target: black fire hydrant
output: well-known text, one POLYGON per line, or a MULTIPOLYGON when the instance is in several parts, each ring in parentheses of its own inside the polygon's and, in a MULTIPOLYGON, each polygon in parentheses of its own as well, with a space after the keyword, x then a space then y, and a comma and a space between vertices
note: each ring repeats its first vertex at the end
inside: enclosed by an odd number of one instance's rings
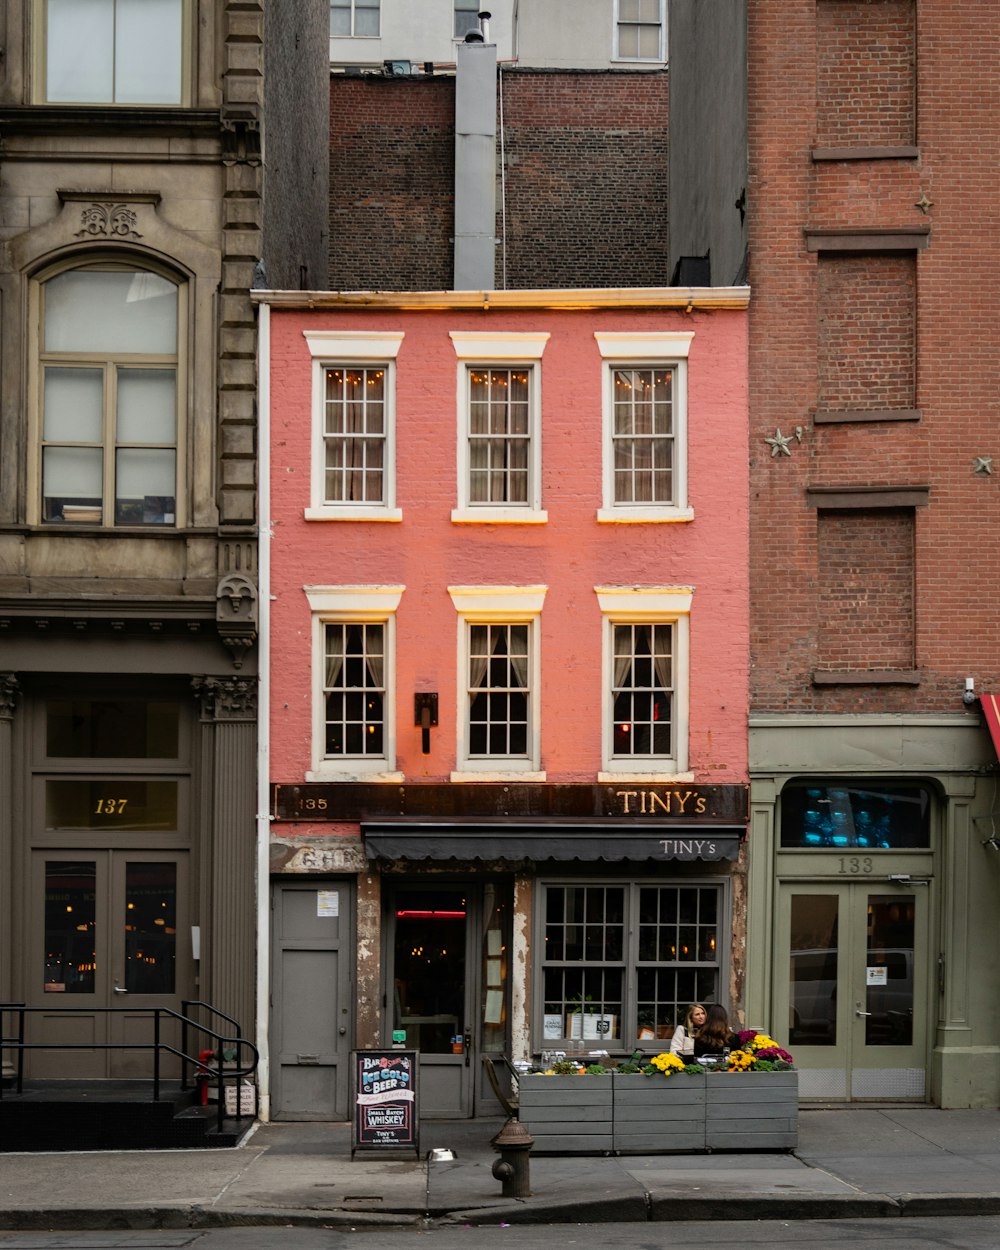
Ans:
POLYGON ((494 1163, 492 1169, 493 1176, 502 1182, 502 1193, 503 1197, 522 1198, 531 1197, 530 1183, 529 1154, 534 1142, 527 1130, 516 1118, 511 1117, 490 1143, 500 1156, 494 1163))

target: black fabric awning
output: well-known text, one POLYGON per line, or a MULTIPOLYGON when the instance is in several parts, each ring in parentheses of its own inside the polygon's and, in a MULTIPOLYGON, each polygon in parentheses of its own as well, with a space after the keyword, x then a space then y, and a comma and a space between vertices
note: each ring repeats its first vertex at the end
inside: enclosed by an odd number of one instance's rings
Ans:
POLYGON ((368 860, 547 861, 717 861, 736 859, 744 832, 740 826, 689 823, 683 826, 661 824, 606 824, 518 823, 508 821, 492 823, 362 822, 361 831, 368 860))

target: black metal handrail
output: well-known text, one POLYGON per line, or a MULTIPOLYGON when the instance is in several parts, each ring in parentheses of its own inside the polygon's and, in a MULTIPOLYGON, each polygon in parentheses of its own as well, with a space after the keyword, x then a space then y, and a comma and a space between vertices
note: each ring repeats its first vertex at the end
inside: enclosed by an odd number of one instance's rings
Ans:
MULTIPOLYGON (((253 1043, 242 1037, 238 1022, 201 1000, 184 1000, 183 1006, 204 1008, 233 1026, 236 1035, 222 1034, 204 1024, 170 1008, 98 1007, 59 1007, 60 1014, 108 1015, 129 1013, 132 1018, 148 1014, 153 1023, 153 1040, 149 1042, 25 1042, 25 1021, 27 1015, 51 1011, 50 1007, 32 1007, 24 1003, 0 1002, 0 1072, 6 1051, 15 1052, 15 1086, 17 1094, 23 1093, 24 1054, 31 1050, 151 1050, 153 1054, 153 1071, 152 1080, 154 1101, 160 1101, 160 1067, 162 1054, 174 1055, 181 1060, 181 1089, 190 1089, 187 1077, 189 1064, 193 1066, 196 1078, 214 1082, 217 1094, 217 1127, 221 1130, 224 1117, 226 1082, 236 1080, 235 1119, 243 1120, 240 1095, 243 1078, 255 1074, 259 1063, 259 1052, 253 1043), (214 1041, 212 1050, 217 1063, 208 1062, 205 1049, 196 1057, 187 1052, 189 1028, 214 1041), (178 1049, 161 1038, 161 1021, 164 1017, 181 1022, 182 1046, 178 1049), (12 1014, 16 1022, 16 1036, 3 1032, 3 1019, 12 1014), (236 1055, 235 1067, 225 1067, 224 1052, 232 1052, 236 1055), (242 1063, 245 1051, 249 1052, 249 1064, 242 1063)), ((257 1088, 254 1084, 254 1119, 258 1112, 257 1088)), ((0 1078, 0 1101, 3 1096, 3 1082, 0 1078)))

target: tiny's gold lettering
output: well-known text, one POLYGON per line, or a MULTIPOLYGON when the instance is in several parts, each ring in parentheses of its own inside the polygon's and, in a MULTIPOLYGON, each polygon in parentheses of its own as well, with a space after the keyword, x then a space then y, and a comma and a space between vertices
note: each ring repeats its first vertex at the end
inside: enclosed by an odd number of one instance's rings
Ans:
POLYGON ((654 812, 657 806, 666 813, 669 813, 670 807, 670 792, 667 793, 666 799, 654 792, 649 792, 650 805, 649 809, 650 813, 654 812))
POLYGON ((701 795, 698 795, 695 807, 696 814, 702 814, 706 811, 707 805, 705 797, 701 795))
POLYGON ((623 814, 627 815, 630 814, 630 800, 636 796, 639 792, 631 791, 618 791, 615 795, 623 800, 623 814))
POLYGON ((694 792, 690 791, 685 792, 683 796, 678 790, 675 794, 675 796, 680 813, 684 814, 687 802, 693 797, 694 792))

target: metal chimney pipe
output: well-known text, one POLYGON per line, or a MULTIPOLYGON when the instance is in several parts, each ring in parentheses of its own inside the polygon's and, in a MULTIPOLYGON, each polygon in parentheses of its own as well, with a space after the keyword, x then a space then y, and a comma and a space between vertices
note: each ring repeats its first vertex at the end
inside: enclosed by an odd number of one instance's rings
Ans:
POLYGON ((484 43, 490 43, 490 34, 489 23, 491 16, 490 11, 482 11, 477 14, 484 43))

